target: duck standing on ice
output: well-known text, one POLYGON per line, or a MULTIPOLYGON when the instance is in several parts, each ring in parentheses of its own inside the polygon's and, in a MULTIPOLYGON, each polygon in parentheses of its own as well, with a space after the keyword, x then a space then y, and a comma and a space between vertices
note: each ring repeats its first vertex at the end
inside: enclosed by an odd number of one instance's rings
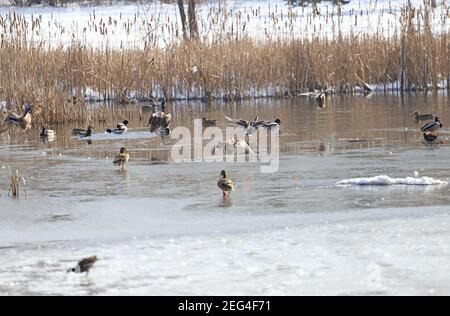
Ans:
POLYGON ((429 135, 436 136, 437 138, 437 131, 443 127, 442 121, 441 121, 440 117, 437 116, 433 122, 430 122, 421 128, 421 131, 429 135))
POLYGON ((235 190, 235 185, 233 181, 230 178, 229 179, 225 170, 222 170, 220 176, 218 183, 218 187, 223 191, 223 198, 226 199, 230 197, 230 192, 235 190))
POLYGON ((124 147, 123 147, 120 149, 120 153, 118 154, 113 162, 113 165, 118 166, 119 166, 121 170, 124 170, 125 168, 126 163, 129 161, 129 154, 126 148, 124 147))

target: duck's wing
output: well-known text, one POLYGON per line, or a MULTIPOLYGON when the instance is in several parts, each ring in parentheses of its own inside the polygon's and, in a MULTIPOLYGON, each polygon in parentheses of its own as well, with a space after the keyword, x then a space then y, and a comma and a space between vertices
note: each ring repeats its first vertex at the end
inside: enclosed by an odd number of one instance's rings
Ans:
POLYGON ((161 127, 162 122, 161 113, 155 113, 150 117, 148 126, 150 127, 150 132, 154 132, 161 127))
POLYGON ((249 124, 249 122, 241 119, 233 119, 227 116, 225 116, 226 120, 231 123, 236 124, 242 127, 247 128, 249 124))
POLYGON ((248 154, 253 155, 254 155, 254 151, 253 150, 246 142, 241 140, 237 144, 239 147, 244 148, 247 153, 248 151, 248 154))
POLYGON ((430 131, 434 129, 436 129, 439 124, 440 123, 434 122, 430 122, 428 123, 424 126, 421 129, 422 132, 430 131))
POLYGON ((122 163, 126 163, 128 161, 129 155, 126 153, 122 153, 118 155, 117 155, 114 161, 113 162, 114 165, 118 165, 122 163))
POLYGON ((279 126, 279 124, 275 122, 264 122, 264 127, 269 128, 275 127, 279 126))
POLYGON ((162 117, 162 121, 161 125, 166 128, 169 127, 169 126, 171 122, 171 114, 165 114, 163 118, 162 117))
POLYGON ((81 272, 86 272, 83 270, 87 270, 91 269, 98 259, 96 256, 94 256, 92 257, 86 258, 82 260, 78 263, 78 265, 81 269, 80 268, 81 272))
POLYGON ((224 191, 230 191, 234 190, 234 184, 232 180, 227 178, 220 178, 218 182, 218 187, 224 191))

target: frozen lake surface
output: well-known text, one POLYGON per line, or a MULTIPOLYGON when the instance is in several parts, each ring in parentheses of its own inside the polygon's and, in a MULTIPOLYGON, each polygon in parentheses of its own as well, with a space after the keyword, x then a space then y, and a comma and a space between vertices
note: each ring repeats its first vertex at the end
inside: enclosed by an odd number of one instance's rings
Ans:
POLYGON ((203 163, 173 163, 169 156, 172 141, 151 135, 145 128, 148 114, 142 119, 138 104, 119 113, 129 113, 129 117, 117 117, 117 121, 130 119, 130 136, 112 138, 100 132, 114 122, 99 125, 91 144, 71 136, 69 131, 75 126, 56 126, 57 136, 54 142, 44 143, 38 139, 38 128, 12 137, 0 136, 0 174, 0 295, 30 294, 81 295, 135 294, 244 295, 332 294, 344 295, 450 294, 450 277, 447 272, 450 261, 450 187, 445 185, 338 186, 340 180, 387 175, 392 178, 429 178, 449 182, 450 131, 447 127, 450 121, 449 98, 443 94, 433 95, 411 94, 406 96, 334 97, 326 109, 320 110, 312 99, 261 100, 224 104, 175 103, 167 106, 174 118, 173 127, 182 126, 192 128, 194 118, 218 119, 220 128, 226 127, 224 115, 251 119, 257 115, 266 119, 280 118, 282 122, 280 169, 276 174, 259 174, 259 164, 203 163), (425 145, 412 115, 418 109, 422 112, 439 113, 444 123, 439 145, 425 145), (16 201, 8 196, 8 174, 6 165, 26 176, 26 196, 16 201), (238 185, 229 202, 224 202, 216 185, 221 168, 226 168, 238 185), (88 276, 67 274, 66 270, 80 259, 95 254, 100 260, 88 276), (121 146, 126 146, 132 156, 126 172, 119 172, 110 162, 121 146))

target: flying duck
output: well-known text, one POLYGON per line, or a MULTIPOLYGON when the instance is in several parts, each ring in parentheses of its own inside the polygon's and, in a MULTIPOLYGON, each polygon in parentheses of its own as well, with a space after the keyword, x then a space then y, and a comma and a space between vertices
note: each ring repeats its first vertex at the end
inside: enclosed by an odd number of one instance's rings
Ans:
POLYGON ((223 191, 223 198, 225 199, 230 197, 230 192, 235 190, 235 185, 233 181, 230 178, 229 179, 225 170, 222 170, 220 176, 218 183, 218 187, 223 191))
POLYGON ((159 129, 162 130, 162 129, 166 130, 170 126, 171 120, 171 114, 166 114, 165 112, 161 111, 162 112, 157 112, 152 114, 149 120, 148 126, 149 126, 151 134, 159 129))
POLYGON ((129 154, 126 148, 122 147, 120 150, 120 153, 118 154, 113 162, 113 165, 118 166, 119 166, 121 170, 125 170, 125 166, 129 159, 129 154))
POLYGON ((230 118, 227 116, 225 116, 226 120, 243 128, 246 130, 246 135, 252 135, 258 128, 263 126, 265 122, 258 117, 257 117, 252 121, 248 121, 241 119, 234 119, 230 118))
POLYGON ((128 130, 128 126, 129 122, 126 120, 124 120, 123 123, 121 123, 117 124, 116 128, 112 129, 107 129, 106 132, 108 133, 119 134, 123 134, 127 132, 128 130))
POLYGON ((95 256, 93 256, 81 260, 76 266, 68 270, 67 272, 80 273, 85 273, 89 274, 90 269, 91 269, 98 260, 99 259, 95 256))
POLYGON ((1 133, 2 132, 4 132, 8 130, 14 126, 16 126, 23 130, 27 130, 31 128, 32 126, 32 108, 30 105, 26 105, 23 113, 20 117, 19 115, 15 113, 11 113, 5 118, 1 133))

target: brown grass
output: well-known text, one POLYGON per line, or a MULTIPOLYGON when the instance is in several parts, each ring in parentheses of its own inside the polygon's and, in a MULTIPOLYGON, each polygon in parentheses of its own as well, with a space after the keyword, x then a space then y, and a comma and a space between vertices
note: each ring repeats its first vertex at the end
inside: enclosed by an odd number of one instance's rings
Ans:
MULTIPOLYGON (((343 93, 353 93, 356 86, 362 86, 366 83, 378 83, 385 89, 389 89, 396 81, 402 81, 402 90, 421 89, 440 89, 443 81, 450 79, 450 45, 446 14, 442 13, 442 32, 438 34, 431 32, 430 16, 434 11, 427 5, 420 12, 407 6, 398 18, 402 26, 390 32, 390 37, 380 34, 350 34, 344 37, 338 29, 332 39, 326 39, 318 32, 298 37, 276 37, 267 30, 265 40, 257 40, 238 33, 245 29, 246 18, 237 14, 225 18, 236 19, 236 28, 217 31, 208 39, 186 42, 179 40, 163 48, 158 48, 154 43, 156 35, 149 32, 145 49, 129 48, 118 49, 89 47, 77 41, 65 46, 50 47, 42 41, 31 42, 26 23, 20 16, 12 15, 0 21, 0 100, 7 100, 16 108, 26 103, 39 104, 43 109, 43 119, 48 123, 76 121, 87 121, 88 115, 84 97, 88 90, 98 91, 103 99, 123 103, 131 102, 133 98, 144 99, 158 91, 169 100, 184 96, 188 98, 215 98, 234 99, 252 97, 294 95, 307 91, 332 87, 343 93)), ((98 28, 99 33, 107 33, 123 24, 111 21, 98 28)), ((177 38, 181 36, 171 22, 164 27, 177 38)), ((36 35, 40 33, 40 18, 34 18, 32 28, 36 35)), ((297 18, 289 13, 284 22, 274 21, 290 30, 289 19, 297 18)), ((210 12, 212 16, 228 15, 224 12, 210 12)), ((132 29, 139 23, 137 21, 125 26, 132 29)), ((88 26, 97 29, 97 24, 88 26)), ((256 9, 252 14, 259 15, 256 9)), ((222 16, 217 21, 226 19, 222 16)))

